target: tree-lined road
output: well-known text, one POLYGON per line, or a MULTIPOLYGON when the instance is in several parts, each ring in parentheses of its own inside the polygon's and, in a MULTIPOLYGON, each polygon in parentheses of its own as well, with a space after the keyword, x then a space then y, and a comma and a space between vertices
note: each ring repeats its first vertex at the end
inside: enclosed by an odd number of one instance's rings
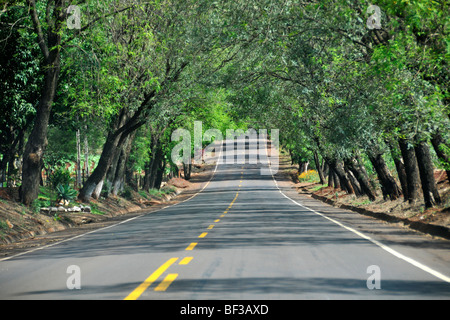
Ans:
POLYGON ((346 211, 333 208, 292 192, 282 180, 276 183, 272 175, 260 175, 261 164, 226 164, 222 159, 217 166, 213 178, 202 191, 187 201, 46 248, 0 261, 0 299, 262 299, 450 299, 450 246, 448 241, 435 240, 346 211), (369 266, 376 266, 380 272, 380 289, 369 289, 366 282, 373 273, 368 271, 369 266), (73 283, 75 273, 67 273, 68 266, 79 266, 81 289, 69 289, 66 282, 73 283))

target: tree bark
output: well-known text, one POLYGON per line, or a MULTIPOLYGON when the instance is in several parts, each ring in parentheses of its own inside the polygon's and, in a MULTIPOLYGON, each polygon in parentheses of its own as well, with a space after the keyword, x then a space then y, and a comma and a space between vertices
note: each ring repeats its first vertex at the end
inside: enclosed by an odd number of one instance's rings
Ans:
MULTIPOLYGON (((108 170, 111 164, 120 140, 120 136, 109 133, 105 143, 98 163, 96 167, 85 183, 82 189, 80 190, 78 198, 84 202, 89 202, 92 195, 97 185, 101 183, 105 178, 108 170)), ((99 193, 96 192, 94 196, 98 196, 99 193)))
POLYGON ((385 199, 390 198, 390 200, 395 200, 399 198, 401 194, 401 192, 397 185, 395 180, 390 173, 383 158, 381 153, 374 154, 370 153, 368 155, 371 162, 377 173, 378 178, 380 183, 382 187, 383 194, 385 199))
POLYGON ((348 166, 344 161, 344 169, 351 184, 355 194, 358 197, 360 197, 364 195, 360 185, 358 181, 353 173, 348 167, 348 166))
POLYGON ((317 171, 319 176, 320 182, 322 185, 325 184, 325 179, 323 171, 323 169, 320 163, 319 158, 317 151, 315 151, 314 154, 314 159, 317 171))
POLYGON ((393 142, 387 141, 386 143, 388 144, 390 149, 392 158, 393 158, 400 183, 402 189, 402 193, 405 201, 407 201, 408 197, 408 185, 406 172, 404 164, 402 160, 401 153, 397 147, 396 148, 393 142))
POLYGON ((344 167, 342 161, 337 160, 333 160, 329 162, 330 167, 331 167, 338 177, 340 182, 340 187, 349 194, 353 194, 355 193, 351 183, 344 169, 344 167))
POLYGON ((77 129, 76 134, 76 147, 77 151, 76 170, 76 187, 79 188, 80 188, 82 183, 81 170, 81 142, 80 131, 81 130, 77 129))
POLYGON ((135 138, 135 132, 128 137, 126 142, 122 148, 121 154, 118 161, 114 178, 112 184, 112 193, 115 197, 121 189, 122 191, 125 181, 125 176, 126 166, 129 156, 134 138, 135 138))
POLYGON ((447 177, 450 183, 450 156, 447 155, 442 148, 442 147, 446 146, 446 147, 450 148, 449 144, 446 144, 440 132, 435 132, 432 137, 431 142, 436 153, 440 161, 444 164, 447 177))
POLYGON ((358 162, 356 158, 350 158, 346 163, 349 169, 354 175, 358 181, 361 188, 362 193, 363 193, 368 196, 369 200, 371 201, 375 201, 376 199, 376 194, 374 190, 372 188, 367 174, 366 171, 361 169, 362 164, 358 163, 358 162))
POLYGON ((335 184, 334 177, 334 173, 331 167, 328 163, 329 162, 326 162, 328 166, 328 185, 329 187, 333 187, 334 189, 335 184))
POLYGON ((398 141, 404 163, 405 173, 406 173, 407 189, 408 190, 406 199, 409 203, 413 203, 419 199, 420 181, 419 173, 414 148, 408 148, 408 142, 404 139, 399 139, 398 141))
POLYGON ((187 164, 183 162, 183 166, 184 178, 186 180, 190 180, 191 176, 192 163, 187 163, 187 164))
POLYGON ((59 65, 59 52, 51 64, 46 66, 47 69, 45 73, 43 90, 34 121, 34 125, 26 145, 23 157, 22 184, 20 188, 20 194, 21 202, 26 205, 30 205, 38 197, 41 169, 43 165, 43 157, 48 143, 47 138, 48 126, 51 109, 55 95, 60 68, 59 65))
POLYGON ((421 141, 416 144, 415 148, 415 152, 419 169, 420 177, 422 184, 422 189, 426 208, 429 208, 441 203, 441 199, 439 193, 437 189, 435 180, 434 175, 434 168, 429 150, 429 147, 426 141, 421 141))

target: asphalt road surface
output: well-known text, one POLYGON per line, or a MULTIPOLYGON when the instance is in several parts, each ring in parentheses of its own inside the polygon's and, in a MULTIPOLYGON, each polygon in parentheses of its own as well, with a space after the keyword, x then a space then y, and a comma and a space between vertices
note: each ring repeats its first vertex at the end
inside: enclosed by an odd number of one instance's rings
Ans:
POLYGON ((227 163, 222 156, 213 177, 203 190, 187 201, 102 229, 41 249, 0 261, 0 299, 147 299, 218 300, 365 299, 450 299, 450 241, 438 240, 347 211, 337 209, 297 194, 282 181, 277 182, 272 175, 261 175, 260 168, 268 163, 249 164, 227 163))

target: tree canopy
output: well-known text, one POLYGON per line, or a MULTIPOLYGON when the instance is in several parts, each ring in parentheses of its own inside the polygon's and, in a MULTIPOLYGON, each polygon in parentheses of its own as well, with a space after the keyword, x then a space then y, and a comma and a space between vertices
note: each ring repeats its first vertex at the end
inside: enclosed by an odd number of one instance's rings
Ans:
MULTIPOLYGON (((138 189, 159 188, 163 179, 178 172, 179 168, 170 159, 172 147, 171 133, 178 128, 194 130, 194 121, 202 121, 204 129, 279 129, 281 145, 301 168, 310 161, 318 171, 322 182, 374 200, 379 187, 385 200, 402 198, 413 203, 423 196, 427 208, 442 203, 433 174, 435 169, 444 169, 450 180, 450 159, 449 60, 450 54, 448 2, 436 0, 380 1, 309 0, 193 1, 189 0, 125 1, 28 0, 24 1, 3 1, 0 13, 1 168, 0 175, 4 185, 20 184, 22 202, 28 205, 36 199, 43 171, 50 173, 63 162, 77 162, 77 168, 83 167, 85 180, 78 186, 78 197, 85 202, 98 196, 106 184, 115 195, 128 186, 138 189), (133 180, 136 175, 142 177, 143 184, 133 180)), ((185 164, 184 172, 190 172, 189 164, 185 164)))

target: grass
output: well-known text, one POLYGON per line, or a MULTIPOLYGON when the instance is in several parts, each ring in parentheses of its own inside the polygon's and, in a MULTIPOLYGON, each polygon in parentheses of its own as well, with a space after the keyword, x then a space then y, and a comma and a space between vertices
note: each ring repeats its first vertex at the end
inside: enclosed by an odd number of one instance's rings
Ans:
POLYGON ((91 201, 89 205, 91 209, 91 213, 94 214, 99 215, 103 215, 106 213, 104 212, 99 209, 97 204, 92 202, 91 201))
POLYGON ((9 227, 7 223, 5 222, 7 221, 4 221, 0 220, 0 230, 6 229, 5 230, 9 229, 9 227))
POLYGON ((142 197, 146 199, 155 198, 161 199, 163 195, 172 193, 176 191, 176 188, 172 186, 166 186, 160 189, 149 189, 149 191, 147 193, 145 190, 141 190, 138 192, 142 197))
POLYGON ((315 192, 323 188, 328 187, 328 184, 323 184, 325 185, 319 185, 315 187, 314 187, 310 190, 313 192, 315 192))

